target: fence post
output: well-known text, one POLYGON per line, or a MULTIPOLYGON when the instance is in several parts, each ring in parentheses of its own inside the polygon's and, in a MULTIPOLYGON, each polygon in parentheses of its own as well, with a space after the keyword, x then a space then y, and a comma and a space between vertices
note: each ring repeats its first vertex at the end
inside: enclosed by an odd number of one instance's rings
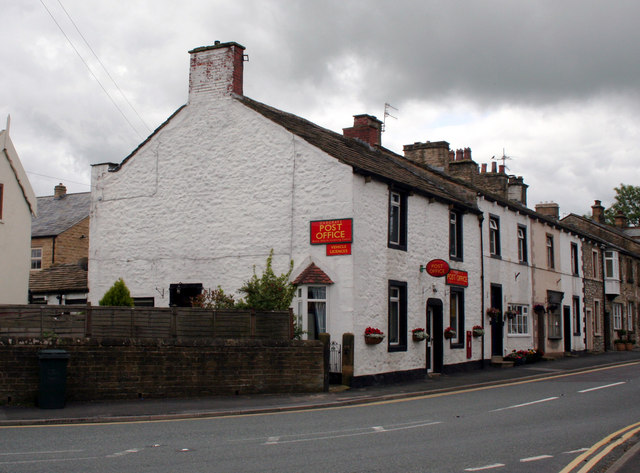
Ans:
POLYGON ((177 321, 176 306, 172 306, 171 309, 170 330, 170 335, 173 339, 177 337, 177 321))
POLYGON ((354 333, 344 333, 342 337, 342 384, 346 386, 351 386, 353 378, 354 368, 354 333))
POLYGON ((330 346, 331 342, 329 333, 320 333, 318 336, 320 341, 323 343, 323 370, 324 374, 323 391, 328 393, 329 389, 329 378, 330 346))
POLYGON ((92 334, 92 309, 91 302, 88 301, 87 304, 86 308, 85 325, 85 338, 90 338, 92 334))

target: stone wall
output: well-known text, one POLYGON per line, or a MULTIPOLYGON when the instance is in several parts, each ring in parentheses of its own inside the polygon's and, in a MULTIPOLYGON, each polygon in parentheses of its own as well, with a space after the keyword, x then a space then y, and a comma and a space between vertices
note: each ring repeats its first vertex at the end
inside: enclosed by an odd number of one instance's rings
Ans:
MULTIPOLYGON (((126 340, 64 340, 57 342, 55 348, 66 350, 70 355, 67 371, 67 401, 90 401, 147 398, 196 397, 266 393, 319 392, 323 390, 324 373, 323 366, 323 345, 317 341, 229 339, 212 339, 196 341, 126 340)), ((0 404, 34 403, 39 387, 39 366, 38 353, 41 349, 54 348, 38 340, 28 342, 0 338, 0 404)))

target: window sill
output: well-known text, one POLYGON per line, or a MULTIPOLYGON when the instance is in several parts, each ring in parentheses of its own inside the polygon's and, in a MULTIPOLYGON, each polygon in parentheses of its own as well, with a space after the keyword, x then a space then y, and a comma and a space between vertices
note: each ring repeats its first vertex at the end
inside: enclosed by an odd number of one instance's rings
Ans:
POLYGON ((464 343, 458 342, 455 343, 451 342, 450 344, 450 348, 453 349, 463 349, 464 347, 464 343))
POLYGON ((547 337, 548 339, 549 340, 561 340, 564 338, 560 336, 555 337, 557 336, 551 336, 547 337))
POLYGON ((502 260, 502 258, 500 254, 490 254, 490 257, 494 259, 502 260))
POLYGON ((388 352, 406 352, 407 350, 407 346, 406 344, 404 345, 389 345, 388 348, 388 352))

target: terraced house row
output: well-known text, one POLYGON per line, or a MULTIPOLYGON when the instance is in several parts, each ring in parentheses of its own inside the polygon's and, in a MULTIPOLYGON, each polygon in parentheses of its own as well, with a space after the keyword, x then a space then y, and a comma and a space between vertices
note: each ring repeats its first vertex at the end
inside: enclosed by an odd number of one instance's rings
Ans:
POLYGON ((468 148, 453 151, 445 140, 407 144, 401 156, 381 146, 381 121, 369 114, 355 115, 353 125, 337 133, 243 95, 244 47, 237 43, 218 43, 190 51, 189 100, 121 162, 95 165, 92 170, 88 277, 89 301, 95 305, 117 278, 124 278, 135 299, 157 306, 188 305, 191 297, 217 285, 234 294, 256 269, 260 271, 272 249, 275 272, 286 272, 291 261, 295 262, 291 279, 298 287, 291 309, 309 339, 327 332, 337 344, 347 343, 353 351, 353 385, 409 378, 442 371, 479 367, 516 350, 537 349, 551 356, 569 352, 612 350, 617 339, 638 339, 637 311, 640 288, 640 246, 622 220, 616 228, 603 223, 603 208, 597 201, 589 218, 572 214, 560 220, 558 204, 540 204, 533 210, 527 206, 527 187, 522 177, 508 175, 502 166, 475 163, 468 148))

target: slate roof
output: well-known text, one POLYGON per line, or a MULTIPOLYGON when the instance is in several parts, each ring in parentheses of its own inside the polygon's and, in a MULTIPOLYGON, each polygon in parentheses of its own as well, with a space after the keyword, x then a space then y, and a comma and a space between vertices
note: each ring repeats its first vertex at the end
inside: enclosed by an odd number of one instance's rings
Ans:
POLYGON ((321 127, 300 117, 274 108, 244 96, 236 96, 236 99, 248 107, 342 162, 351 166, 355 172, 389 182, 419 193, 478 212, 475 200, 475 193, 446 177, 427 168, 415 164, 383 147, 373 147, 368 144, 321 127))
POLYGON ((37 218, 32 219, 32 237, 56 236, 65 231, 89 216, 90 208, 90 192, 78 193, 67 194, 62 197, 57 198, 53 196, 37 197, 38 214, 37 218))
POLYGON ((294 285, 307 284, 321 284, 325 285, 329 284, 333 284, 333 282, 325 272, 312 262, 302 272, 293 282, 294 285))
POLYGON ((76 264, 59 264, 43 270, 33 271, 30 274, 29 290, 34 294, 45 293, 88 292, 87 271, 76 264))

